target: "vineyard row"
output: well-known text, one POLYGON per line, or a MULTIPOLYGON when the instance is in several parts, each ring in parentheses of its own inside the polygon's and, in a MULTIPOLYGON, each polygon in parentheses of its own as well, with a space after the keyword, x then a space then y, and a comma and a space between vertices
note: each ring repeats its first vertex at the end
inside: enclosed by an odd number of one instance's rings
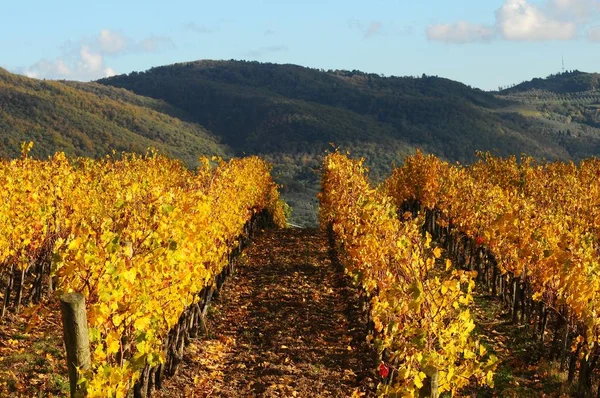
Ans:
POLYGON ((238 237, 247 235, 260 214, 266 214, 278 226, 285 224, 284 209, 267 163, 255 156, 227 161, 202 159, 198 170, 190 171, 182 163, 151 153, 145 156, 127 154, 97 160, 85 159, 70 160, 60 153, 47 160, 35 160, 26 156, 31 145, 24 145, 22 159, 0 161, 0 257, 0 271, 2 275, 3 311, 16 311, 20 305, 38 302, 49 293, 55 298, 70 292, 81 292, 86 298, 92 367, 81 374, 81 386, 90 397, 110 396, 123 397, 138 383, 136 394, 147 390, 151 369, 173 372, 178 356, 166 353, 179 351, 189 331, 182 323, 197 326, 197 305, 204 305, 211 286, 221 283, 238 245, 238 237))

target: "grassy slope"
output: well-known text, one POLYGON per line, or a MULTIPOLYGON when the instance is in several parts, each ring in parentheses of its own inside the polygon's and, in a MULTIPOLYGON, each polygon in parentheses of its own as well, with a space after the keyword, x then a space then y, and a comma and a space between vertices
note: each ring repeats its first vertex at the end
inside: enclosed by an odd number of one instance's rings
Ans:
POLYGON ((123 90, 111 88, 93 83, 88 84, 37 80, 11 74, 0 68, 0 155, 13 157, 19 155, 19 146, 22 141, 31 140, 35 142, 33 154, 37 156, 46 156, 59 150, 73 156, 101 156, 114 150, 123 151, 145 152, 150 147, 183 160, 191 166, 195 165, 199 155, 206 154, 226 156, 230 151, 214 136, 196 124, 182 121, 173 116, 184 113, 163 102, 138 96, 123 90))

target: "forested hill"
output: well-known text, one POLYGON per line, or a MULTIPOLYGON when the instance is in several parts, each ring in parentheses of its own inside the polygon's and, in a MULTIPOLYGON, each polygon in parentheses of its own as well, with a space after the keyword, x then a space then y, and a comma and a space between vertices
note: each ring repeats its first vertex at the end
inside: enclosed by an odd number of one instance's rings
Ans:
POLYGON ((183 112, 162 101, 139 96, 125 90, 91 83, 48 81, 33 79, 9 73, 0 67, 0 157, 14 157, 19 155, 20 143, 24 141, 34 141, 33 156, 45 157, 57 151, 63 151, 71 156, 101 156, 115 150, 143 153, 152 148, 181 159, 191 166, 196 165, 200 154, 227 156, 231 151, 205 129, 196 124, 181 121, 178 117, 185 117, 183 112))
POLYGON ((546 78, 536 78, 505 89, 501 90, 501 94, 506 95, 520 93, 530 91, 546 91, 558 94, 577 93, 591 91, 600 91, 600 73, 588 73, 575 70, 551 75, 546 78))
POLYGON ((570 155, 576 159, 588 155, 599 155, 598 138, 600 134, 600 73, 584 73, 577 70, 551 75, 544 79, 538 78, 519 84, 501 91, 498 96, 508 101, 518 104, 517 109, 533 118, 544 120, 551 131, 568 150, 570 155))
POLYGON ((290 65, 237 61, 216 61, 204 60, 152 68, 145 72, 122 75, 100 80, 101 84, 128 89, 137 94, 164 101, 186 113, 190 119, 211 130, 238 153, 259 153, 275 163, 280 182, 284 184, 284 195, 294 208, 297 222, 316 222, 315 195, 318 188, 317 168, 324 150, 331 149, 331 143, 358 156, 365 156, 375 179, 385 176, 393 162, 399 163, 404 155, 418 147, 451 161, 472 162, 478 149, 505 156, 526 153, 538 158, 555 159, 576 159, 600 152, 600 129, 554 117, 550 118, 536 107, 500 93, 489 93, 446 79, 431 76, 413 77, 387 77, 355 71, 327 71, 290 65))
POLYGON ((239 150, 273 154, 319 153, 330 143, 359 150, 374 162, 381 155, 388 157, 390 150, 408 150, 416 146, 452 160, 471 161, 476 150, 496 150, 499 154, 528 153, 542 157, 570 157, 569 153, 561 145, 522 127, 519 120, 495 112, 508 104, 491 94, 445 79, 434 77, 385 77, 353 71, 325 71, 297 66, 237 61, 199 61, 153 68, 146 72, 118 76, 98 81, 103 84, 129 89, 138 94, 162 100, 187 112, 199 123, 222 137, 224 141, 239 150))

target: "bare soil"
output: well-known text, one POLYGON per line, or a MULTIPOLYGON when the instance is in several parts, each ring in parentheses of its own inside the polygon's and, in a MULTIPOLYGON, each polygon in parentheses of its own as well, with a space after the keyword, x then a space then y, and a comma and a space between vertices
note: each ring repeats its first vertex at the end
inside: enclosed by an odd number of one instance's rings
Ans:
POLYGON ((157 397, 245 397, 250 396, 273 397, 331 397, 374 396, 376 363, 371 346, 366 341, 366 321, 358 306, 358 292, 349 282, 332 258, 326 235, 318 230, 287 229, 263 232, 247 250, 241 264, 226 282, 217 300, 211 304, 206 323, 206 335, 193 341, 186 349, 185 357, 176 376, 166 381, 162 390, 152 394, 157 397))

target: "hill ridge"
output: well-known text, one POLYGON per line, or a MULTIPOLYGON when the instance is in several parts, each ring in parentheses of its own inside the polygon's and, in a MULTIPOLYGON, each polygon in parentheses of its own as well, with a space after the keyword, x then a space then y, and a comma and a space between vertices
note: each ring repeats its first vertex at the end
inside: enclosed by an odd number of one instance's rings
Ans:
POLYGON ((63 151, 72 156, 101 156, 114 150, 123 151, 143 152, 152 147, 164 153, 181 159, 191 166, 196 165, 200 154, 228 156, 230 150, 219 142, 218 138, 201 126, 181 120, 176 116, 186 114, 163 101, 142 97, 128 91, 92 83, 44 80, 39 80, 13 74, 5 70, 0 70, 0 131, 3 141, 0 147, 0 157, 18 157, 20 141, 34 141, 33 156, 44 157, 58 151, 63 151))
POLYGON ((550 75, 545 78, 534 78, 499 91, 503 95, 520 93, 530 91, 545 91, 557 94, 561 94, 576 93, 592 91, 600 91, 600 73, 590 73, 577 70, 573 70, 550 75))

